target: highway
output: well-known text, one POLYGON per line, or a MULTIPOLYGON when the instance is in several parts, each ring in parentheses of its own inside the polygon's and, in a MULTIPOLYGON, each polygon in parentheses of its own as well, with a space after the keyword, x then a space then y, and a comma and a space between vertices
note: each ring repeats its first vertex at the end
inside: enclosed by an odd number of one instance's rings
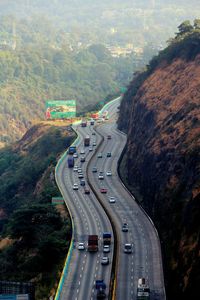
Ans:
MULTIPOLYGON (((143 277, 147 279, 151 291, 150 295, 150 299, 158 300, 165 299, 165 293, 161 253, 160 249, 160 245, 156 230, 149 219, 133 198, 122 185, 117 172, 117 163, 121 153, 126 143, 126 136, 116 130, 116 113, 108 122, 96 128, 97 132, 103 136, 104 140, 98 152, 102 152, 103 157, 98 159, 98 153, 93 157, 89 165, 89 176, 93 186, 98 193, 114 220, 118 235, 118 249, 120 253, 118 263, 117 282, 116 299, 121 300, 125 300, 136 299, 138 277, 139 278, 143 277), (105 176, 103 181, 98 179, 98 175, 94 175, 91 170, 92 166, 96 166, 99 171, 103 171, 105 175, 107 171, 112 171, 112 176, 105 176), (125 243, 131 243, 133 246, 133 252, 129 254, 124 253, 123 248, 125 243), (128 232, 122 232, 122 223, 127 223, 129 228, 128 232), (98 192, 101 187, 107 188, 108 193, 104 195, 98 192), (116 203, 109 203, 108 198, 110 196, 115 197, 116 203), (107 152, 111 152, 112 157, 107 157, 107 152), (111 140, 106 139, 108 135, 111 135, 111 140)), ((119 104, 116 103, 108 110, 114 112, 119 104)))
MULTIPOLYGON (((94 195, 91 190, 89 195, 84 193, 84 189, 79 182, 78 173, 73 171, 73 168, 68 168, 67 163, 67 156, 61 164, 57 172, 57 182, 67 206, 69 209, 73 218, 74 226, 74 242, 75 248, 73 249, 69 267, 69 271, 66 277, 62 290, 61 295, 59 299, 72 299, 76 300, 81 299, 96 299, 96 293, 94 285, 96 279, 104 279, 105 283, 109 286, 113 251, 112 250, 113 246, 111 244, 111 252, 103 256, 108 256, 110 260, 109 265, 101 265, 100 259, 103 255, 102 248, 102 232, 111 232, 113 237, 113 234, 110 222, 101 206, 94 195), (87 239, 89 234, 98 234, 100 244, 98 253, 90 253, 85 250, 78 250, 77 248, 78 242, 84 242, 87 247, 87 239), (79 183, 79 190, 73 190, 73 183, 79 183)), ((75 160, 75 164, 82 168, 85 180, 87 186, 86 171, 86 166, 93 152, 89 152, 88 147, 83 147, 83 137, 86 131, 82 133, 80 126, 75 126, 75 130, 79 129, 79 140, 76 146, 80 154, 80 149, 85 149, 85 153, 86 161, 83 163, 80 162, 80 155, 75 160)), ((93 136, 93 140, 98 144, 100 140, 97 136, 93 136)), ((87 133, 92 134, 93 128, 87 128, 87 133)))
MULTIPOLYGON (((126 189, 121 182, 117 172, 118 160, 123 149, 126 143, 126 136, 118 131, 116 126, 117 110, 119 104, 119 100, 112 103, 106 108, 109 112, 110 119, 102 124, 98 124, 83 128, 79 125, 73 127, 79 136, 79 140, 77 144, 78 150, 78 154, 83 147, 83 140, 86 135, 91 136, 91 143, 95 142, 100 146, 96 152, 93 151, 89 152, 88 147, 85 147, 85 151, 86 163, 80 163, 80 154, 75 164, 82 167, 85 180, 87 180, 87 174, 91 185, 111 216, 117 233, 117 246, 118 250, 115 297, 112 299, 123 300, 136 300, 137 296, 137 286, 138 278, 144 277, 148 281, 151 292, 150 297, 151 300, 165 300, 165 292, 162 261, 159 239, 156 230, 151 221, 136 202, 134 198, 126 189), (133 250, 131 254, 124 253, 124 243, 132 243, 133 250), (128 223, 128 232, 122 232, 122 223, 128 223), (110 203, 107 197, 115 197, 116 203, 110 203), (103 187, 107 189, 107 194, 102 194, 99 189, 103 187), (104 179, 100 180, 98 177, 100 170, 104 175, 104 179), (98 173, 92 173, 93 166, 97 167, 98 173), (111 171, 113 176, 107 176, 106 171, 111 171), (103 158, 97 158, 100 151, 102 154, 103 158), (107 152, 111 152, 111 157, 107 157, 107 152), (111 135, 111 139, 107 139, 107 135, 111 135)), ((80 299, 84 300, 91 299, 96 299, 94 284, 96 279, 104 279, 108 287, 111 274, 111 263, 107 266, 101 266, 100 261, 102 254, 102 234, 104 231, 111 232, 113 236, 110 222, 99 202, 91 191, 90 195, 84 195, 83 188, 79 186, 79 191, 74 191, 72 187, 74 183, 79 183, 77 173, 67 167, 67 156, 63 161, 57 173, 57 182, 67 205, 73 217, 74 225, 74 234, 75 248, 73 251, 68 274, 65 280, 60 299, 80 299), (88 234, 98 234, 100 238, 100 251, 94 254, 88 253, 86 250, 82 251, 77 250, 77 243, 82 241, 86 243, 88 234)), ((108 255, 112 262, 113 251, 108 255)), ((111 249, 113 250, 113 243, 111 249)))

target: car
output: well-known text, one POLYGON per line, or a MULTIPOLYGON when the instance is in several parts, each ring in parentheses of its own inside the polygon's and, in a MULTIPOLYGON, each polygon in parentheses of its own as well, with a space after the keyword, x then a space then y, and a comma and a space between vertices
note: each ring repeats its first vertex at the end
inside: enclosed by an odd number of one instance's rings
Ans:
POLYGON ((83 162, 81 163, 85 162, 85 157, 81 157, 80 162, 83 162))
POLYGON ((80 180, 80 185, 83 186, 85 186, 85 180, 83 179, 80 180))
POLYGON ((96 133, 94 132, 92 132, 92 135, 96 135, 96 133))
POLYGON ((111 152, 108 152, 107 155, 107 157, 111 157, 111 152))
POLYGON ((128 224, 126 223, 125 222, 122 226, 122 231, 124 232, 128 232, 128 224))
POLYGON ((100 191, 102 193, 107 193, 107 189, 105 188, 101 188, 100 191))
POLYGON ((107 139, 111 139, 111 135, 109 135, 108 134, 107 139))
POLYGON ((79 173, 78 176, 79 180, 80 179, 84 178, 83 173, 79 173))
POLYGON ((73 171, 76 172, 78 171, 78 166, 74 166, 73 171))
POLYGON ((114 196, 110 196, 109 199, 109 203, 115 203, 116 202, 116 198, 114 196))
POLYGON ((106 174, 108 176, 112 176, 112 172, 111 171, 107 171, 106 174))
POLYGON ((90 152, 94 150, 93 149, 90 145, 89 150, 90 152))
POLYGON ((109 263, 109 258, 107 257, 102 257, 101 260, 101 264, 104 265, 108 265, 109 263))
POLYGON ((84 250, 85 248, 85 244, 83 242, 79 242, 78 244, 78 248, 77 246, 78 250, 84 250))
POLYGON ((78 158, 78 154, 76 153, 74 153, 73 156, 73 158, 78 158))
POLYGON ((85 150, 83 149, 81 149, 80 154, 85 154, 85 150))
POLYGON ((98 178, 101 180, 105 179, 104 178, 103 172, 99 172, 99 174, 98 178))
POLYGON ((78 168, 78 173, 82 173, 82 168, 78 168))
POLYGON ((96 146, 96 142, 93 142, 93 146, 96 146))
POLYGON ((78 190, 78 185, 79 184, 75 183, 73 185, 73 190, 78 190))
POLYGON ((92 170, 93 173, 96 173, 97 171, 97 167, 93 167, 92 170))
POLYGON ((100 158, 102 158, 102 153, 98 153, 97 157, 100 158))
POLYGON ((104 245, 103 248, 103 253, 109 253, 110 251, 110 246, 108 245, 104 245))
POLYGON ((129 253, 127 254, 132 253, 132 244, 128 243, 125 243, 124 246, 124 253, 129 253))
POLYGON ((90 190, 87 188, 85 188, 84 191, 85 194, 90 194, 90 190))

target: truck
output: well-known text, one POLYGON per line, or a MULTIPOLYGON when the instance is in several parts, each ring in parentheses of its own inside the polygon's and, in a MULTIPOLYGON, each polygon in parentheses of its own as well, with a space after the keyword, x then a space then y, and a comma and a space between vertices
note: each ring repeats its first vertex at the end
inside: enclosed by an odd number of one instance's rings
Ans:
POLYGON ((90 252, 94 252, 98 251, 98 235, 89 235, 88 238, 88 251, 90 252))
POLYGON ((73 168, 74 166, 74 158, 71 156, 69 156, 67 162, 68 160, 68 166, 69 168, 73 168))
POLYGON ((146 278, 140 278, 138 279, 137 294, 137 300, 149 300, 150 298, 150 290, 148 285, 145 279, 146 278))
POLYGON ((84 146, 89 146, 90 144, 90 136, 86 136, 84 139, 84 146))
POLYGON ((81 127, 87 127, 87 121, 86 120, 82 120, 81 125, 81 127))
POLYGON ((91 113, 91 118, 95 120, 98 119, 99 115, 98 113, 93 113, 92 115, 91 113))
POLYGON ((111 243, 111 233, 107 232, 104 232, 103 235, 103 245, 110 245, 111 243))
POLYGON ((76 154, 76 146, 70 146, 68 150, 68 154, 72 154, 72 156, 75 152, 76 154))
POLYGON ((105 294, 106 287, 106 283, 105 285, 104 280, 96 280, 95 286, 97 291, 97 299, 105 299, 106 297, 106 292, 105 294))

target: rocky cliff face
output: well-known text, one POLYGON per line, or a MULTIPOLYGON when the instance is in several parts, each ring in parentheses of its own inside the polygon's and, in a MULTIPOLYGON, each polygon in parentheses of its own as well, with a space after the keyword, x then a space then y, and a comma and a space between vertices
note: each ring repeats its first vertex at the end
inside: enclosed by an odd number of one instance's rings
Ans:
POLYGON ((200 165, 200 54, 191 60, 186 60, 182 57, 178 57, 170 62, 161 61, 151 74, 140 74, 132 81, 122 101, 119 119, 118 128, 127 132, 128 138, 125 162, 127 171, 128 184, 135 192, 138 199, 152 217, 158 229, 163 247, 167 288, 169 299, 192 299, 199 294, 198 284, 200 280, 200 165))

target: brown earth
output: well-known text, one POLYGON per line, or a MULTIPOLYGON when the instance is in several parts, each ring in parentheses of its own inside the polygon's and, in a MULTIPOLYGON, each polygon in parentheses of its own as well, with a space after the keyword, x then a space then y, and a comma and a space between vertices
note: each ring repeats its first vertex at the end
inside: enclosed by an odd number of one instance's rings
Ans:
POLYGON ((141 85, 141 75, 134 78, 121 104, 119 120, 119 128, 128 132, 128 138, 126 156, 127 158, 125 162, 127 171, 128 183, 135 192, 138 199, 154 220, 159 231, 163 247, 163 254, 165 258, 165 271, 168 295, 169 299, 191 299, 199 294, 200 270, 200 179, 200 63, 200 54, 194 60, 190 61, 178 58, 169 63, 162 61, 141 85))

